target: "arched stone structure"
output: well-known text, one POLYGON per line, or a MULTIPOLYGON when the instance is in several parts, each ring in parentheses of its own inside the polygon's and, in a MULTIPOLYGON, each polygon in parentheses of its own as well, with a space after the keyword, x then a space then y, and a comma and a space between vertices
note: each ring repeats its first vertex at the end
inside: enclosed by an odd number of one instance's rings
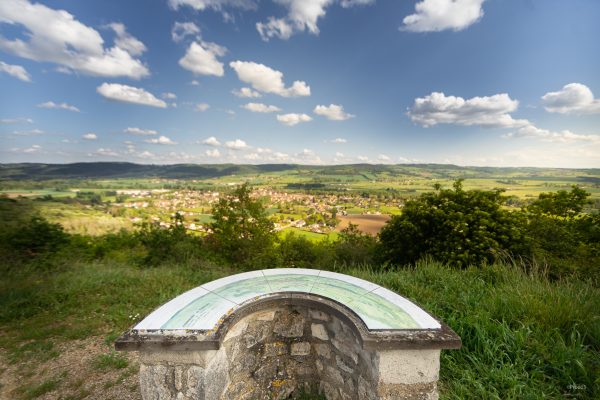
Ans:
MULTIPOLYGON (((387 329, 370 329, 364 319, 369 319, 372 325, 379 323, 363 314, 373 309, 356 306, 353 299, 341 295, 336 286, 331 295, 344 299, 344 303, 317 293, 313 286, 325 281, 314 280, 307 291, 273 291, 256 296, 242 295, 243 301, 219 316, 218 320, 204 321, 212 325, 212 329, 176 329, 175 323, 185 326, 191 322, 202 325, 196 314, 187 313, 183 323, 180 312, 200 309, 206 316, 205 301, 193 302, 206 294, 190 291, 158 309, 116 342, 117 350, 141 350, 140 383, 144 400, 157 399, 286 399, 301 387, 319 390, 330 400, 345 399, 436 399, 440 349, 460 347, 460 339, 446 326, 435 320, 428 320, 426 313, 405 299, 398 303, 413 311, 420 323, 440 326, 435 328, 387 329)), ((239 280, 227 278, 203 287, 212 294, 218 294, 218 288, 232 289, 239 280)), ((347 277, 367 291, 351 294, 364 299, 369 293, 380 290, 378 286, 347 277)), ((343 280, 345 275, 323 273, 343 280)), ((277 285, 274 279, 269 282, 269 289, 277 285)), ((280 277, 286 270, 275 270, 280 277)), ((258 291, 253 282, 250 292, 258 291)), ((296 283, 287 289, 298 289, 296 283)), ((390 293, 385 292, 388 297, 397 300, 390 293)))

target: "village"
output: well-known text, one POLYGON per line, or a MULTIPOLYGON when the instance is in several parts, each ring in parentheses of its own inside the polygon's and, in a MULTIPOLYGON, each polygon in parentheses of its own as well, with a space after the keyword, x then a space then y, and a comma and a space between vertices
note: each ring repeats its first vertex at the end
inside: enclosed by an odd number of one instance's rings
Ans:
MULTIPOLYGON (((291 228, 315 233, 326 234, 336 229, 340 223, 340 219, 349 215, 379 216, 383 214, 398 214, 404 200, 364 194, 312 194, 297 192, 278 191, 272 188, 258 188, 253 191, 252 196, 262 200, 274 224, 276 232, 291 228)), ((176 213, 182 215, 186 230, 202 233, 210 233, 211 209, 226 193, 208 190, 177 190, 155 189, 153 190, 117 190, 117 202, 111 203, 107 210, 111 215, 128 218, 134 225, 146 222, 156 223, 164 228, 169 228, 176 213)))

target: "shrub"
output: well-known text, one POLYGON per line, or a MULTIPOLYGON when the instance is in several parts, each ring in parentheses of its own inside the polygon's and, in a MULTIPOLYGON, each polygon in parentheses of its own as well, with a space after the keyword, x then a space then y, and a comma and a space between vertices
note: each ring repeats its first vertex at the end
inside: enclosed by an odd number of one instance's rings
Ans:
POLYGON ((266 209, 261 201, 250 197, 251 191, 247 183, 234 190, 233 194, 225 198, 221 198, 212 211, 214 222, 210 225, 212 232, 208 238, 214 249, 230 262, 245 264, 251 263, 254 258, 265 258, 273 247, 275 239, 274 227, 272 222, 268 219, 266 209))
POLYGON ((335 254, 335 258, 337 262, 348 266, 370 264, 374 262, 375 251, 377 242, 375 237, 362 232, 358 229, 358 225, 350 223, 349 226, 341 231, 337 239, 333 244, 333 249, 335 254))
POLYGON ((502 190, 486 191, 473 190, 465 191, 462 187, 462 179, 454 182, 453 189, 443 189, 437 184, 436 192, 426 193, 414 200, 407 201, 401 215, 393 217, 382 230, 379 235, 380 243, 379 252, 381 261, 397 264, 413 263, 427 255, 454 266, 463 267, 470 265, 479 265, 492 262, 500 255, 507 252, 520 254, 527 253, 527 248, 522 230, 522 214, 508 211, 502 208, 506 199, 502 194, 502 190))

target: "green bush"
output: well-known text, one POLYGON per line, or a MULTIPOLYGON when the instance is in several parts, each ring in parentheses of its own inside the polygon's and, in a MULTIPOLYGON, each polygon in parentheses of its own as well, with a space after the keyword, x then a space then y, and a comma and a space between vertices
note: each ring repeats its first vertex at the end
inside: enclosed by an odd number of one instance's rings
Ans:
POLYGON ((335 258, 337 263, 348 266, 371 264, 374 262, 377 241, 375 237, 364 233, 359 230, 357 225, 349 223, 349 226, 341 231, 337 239, 333 244, 333 250, 335 254, 335 258))
POLYGON ((380 242, 379 251, 380 261, 396 264, 409 264, 427 256, 454 266, 463 267, 491 263, 503 254, 510 253, 522 254, 527 253, 527 247, 522 228, 523 219, 521 214, 508 211, 503 208, 506 199, 502 194, 502 190, 488 191, 471 190, 466 192, 462 187, 462 180, 457 180, 452 189, 443 189, 436 185, 436 192, 422 194, 418 199, 407 201, 401 215, 393 217, 380 232, 379 238, 380 242))
POLYGON ((273 258, 269 253, 272 251, 275 239, 274 226, 268 216, 265 208, 261 200, 250 198, 251 190, 247 183, 237 188, 229 197, 221 198, 212 211, 214 221, 210 226, 212 232, 208 237, 209 242, 217 253, 227 261, 244 265, 252 264, 253 260, 258 261, 273 258))

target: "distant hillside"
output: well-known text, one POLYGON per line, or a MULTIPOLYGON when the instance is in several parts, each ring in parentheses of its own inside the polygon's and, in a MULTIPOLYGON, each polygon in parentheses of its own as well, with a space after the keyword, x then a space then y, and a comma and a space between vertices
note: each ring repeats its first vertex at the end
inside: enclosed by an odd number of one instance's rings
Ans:
POLYGON ((600 169, 566 169, 530 168, 463 167, 454 165, 436 164, 411 164, 389 165, 356 164, 350 165, 315 166, 284 164, 247 165, 235 164, 203 164, 147 165, 119 162, 92 162, 90 163, 55 164, 28 163, 0 164, 0 180, 94 179, 137 178, 194 179, 216 178, 234 175, 250 175, 297 172, 309 177, 361 176, 366 180, 386 177, 412 177, 446 179, 467 178, 507 178, 557 180, 564 178, 590 183, 600 183, 600 169))

